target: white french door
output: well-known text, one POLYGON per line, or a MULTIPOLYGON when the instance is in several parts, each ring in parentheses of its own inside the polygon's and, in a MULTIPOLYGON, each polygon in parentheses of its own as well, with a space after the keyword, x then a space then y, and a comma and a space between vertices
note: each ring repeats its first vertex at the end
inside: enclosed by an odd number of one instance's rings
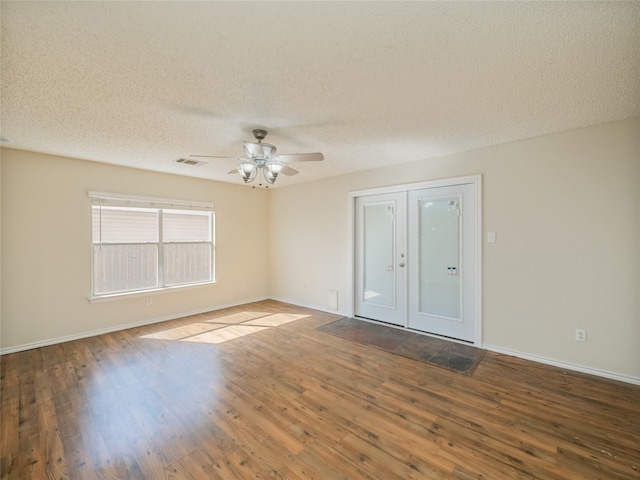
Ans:
POLYGON ((408 327, 414 329, 468 341, 475 340, 476 315, 475 310, 476 300, 475 296, 476 262, 475 202, 472 185, 468 184, 411 191, 408 195, 409 241, 410 268, 408 286, 408 327))
POLYGON ((406 282, 405 268, 406 194, 398 193, 357 197, 356 202, 356 271, 355 286, 357 298, 355 304, 355 313, 358 316, 378 320, 398 325, 405 326, 406 320, 405 286, 406 282))
POLYGON ((477 183, 461 183, 355 197, 355 293, 354 312, 356 316, 377 320, 434 334, 472 342, 476 342, 478 314, 478 212, 476 206, 477 183))

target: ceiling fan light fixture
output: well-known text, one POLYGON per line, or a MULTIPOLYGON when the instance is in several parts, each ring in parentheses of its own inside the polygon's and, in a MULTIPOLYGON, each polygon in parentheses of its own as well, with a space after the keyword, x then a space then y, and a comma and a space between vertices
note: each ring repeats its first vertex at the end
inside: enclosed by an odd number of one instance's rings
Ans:
POLYGON ((274 184, 275 181, 277 177, 277 175, 272 174, 268 169, 264 169, 263 171, 263 175, 265 179, 268 184, 274 184))
POLYGON ((249 183, 253 181, 257 174, 257 168, 254 163, 249 161, 244 160, 240 162, 240 163, 237 169, 243 179, 245 183, 249 183))
POLYGON ((282 171, 285 165, 281 162, 272 160, 265 163, 264 168, 264 177, 268 183, 273 184, 277 178, 278 174, 282 171))
POLYGON ((285 165, 282 162, 273 160, 272 161, 268 161, 265 165, 267 170, 271 172, 273 174, 277 176, 283 169, 285 165))

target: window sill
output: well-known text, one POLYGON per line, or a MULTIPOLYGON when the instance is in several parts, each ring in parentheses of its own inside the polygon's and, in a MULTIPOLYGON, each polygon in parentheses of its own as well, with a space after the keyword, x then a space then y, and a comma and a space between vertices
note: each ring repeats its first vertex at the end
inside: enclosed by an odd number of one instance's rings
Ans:
POLYGON ((141 291, 127 292, 118 293, 96 296, 91 296, 87 298, 90 303, 98 303, 131 298, 153 296, 161 293, 205 287, 217 284, 216 280, 207 282, 197 283, 192 284, 168 287, 159 288, 141 291))

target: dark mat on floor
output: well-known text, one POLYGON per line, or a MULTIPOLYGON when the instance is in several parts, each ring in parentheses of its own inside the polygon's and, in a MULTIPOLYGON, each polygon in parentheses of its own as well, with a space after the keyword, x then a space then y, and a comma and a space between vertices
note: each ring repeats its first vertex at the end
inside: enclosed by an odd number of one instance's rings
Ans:
POLYGON ((347 317, 317 328, 319 331, 361 344, 374 346, 394 354, 429 364, 446 368, 453 371, 470 375, 478 364, 482 356, 482 350, 475 347, 424 335, 392 327, 347 317))

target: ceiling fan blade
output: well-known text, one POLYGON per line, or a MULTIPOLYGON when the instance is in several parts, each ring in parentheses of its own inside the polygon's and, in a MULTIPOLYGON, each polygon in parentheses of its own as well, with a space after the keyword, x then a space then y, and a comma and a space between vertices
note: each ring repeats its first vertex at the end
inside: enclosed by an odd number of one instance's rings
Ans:
POLYGON ((299 172, 296 170, 290 167, 285 165, 282 169, 280 173, 281 173, 288 176, 293 176, 298 174, 299 172))
POLYGON ((310 153, 290 154, 281 154, 277 156, 278 161, 289 162, 312 161, 320 161, 324 160, 323 154, 318 152, 314 153, 310 153))
POLYGON ((211 158, 224 159, 235 160, 238 158, 236 157, 217 156, 209 155, 189 155, 189 157, 202 158, 211 158))
POLYGON ((226 173, 231 174, 236 174, 238 173, 238 169, 236 168, 234 168, 234 169, 226 173))

